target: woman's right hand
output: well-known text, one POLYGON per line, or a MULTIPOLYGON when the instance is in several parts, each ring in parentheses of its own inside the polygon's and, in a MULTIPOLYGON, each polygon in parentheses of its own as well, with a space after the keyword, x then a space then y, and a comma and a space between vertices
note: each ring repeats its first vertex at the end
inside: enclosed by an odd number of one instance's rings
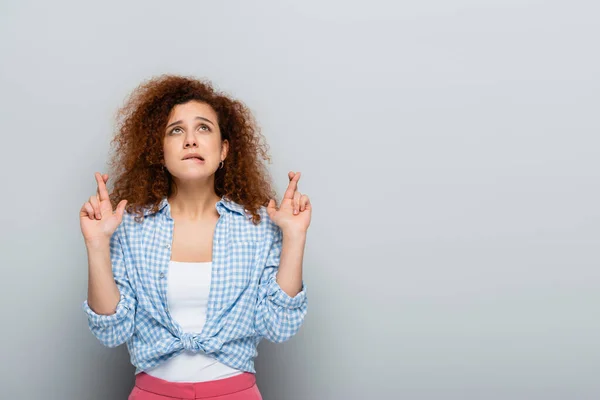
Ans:
POLYGON ((105 184, 108 180, 108 174, 102 175, 96 171, 95 176, 97 183, 97 193, 91 196, 88 201, 84 203, 80 211, 80 223, 83 236, 86 243, 108 242, 114 232, 121 223, 127 200, 122 200, 117 206, 116 210, 113 212, 112 204, 109 199, 109 195, 105 184))

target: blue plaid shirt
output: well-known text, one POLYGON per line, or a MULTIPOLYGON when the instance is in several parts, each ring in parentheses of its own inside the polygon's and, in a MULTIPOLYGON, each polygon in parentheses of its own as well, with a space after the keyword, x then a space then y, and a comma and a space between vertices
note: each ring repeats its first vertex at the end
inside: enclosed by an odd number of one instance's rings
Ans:
POLYGON ((206 322, 201 332, 184 332, 179 324, 170 315, 167 302, 167 275, 171 252, 174 221, 171 216, 169 204, 165 196, 154 214, 147 207, 144 211, 144 220, 140 223, 134 222, 134 215, 125 211, 122 222, 110 239, 110 254, 114 278, 121 295, 115 314, 99 315, 90 308, 86 299, 83 303, 90 330, 105 346, 114 347, 126 343, 137 374, 173 357, 186 350, 208 354, 220 362, 234 368, 255 373, 254 359, 257 355, 257 345, 263 337, 272 342, 285 342, 299 330, 307 311, 306 289, 303 282, 301 292, 294 297, 287 295, 276 282, 282 244, 282 233, 280 228, 270 220, 265 207, 260 207, 261 223, 255 226, 244 211, 243 206, 224 197, 215 205, 220 216, 215 229, 213 240, 212 278, 208 300, 206 322))

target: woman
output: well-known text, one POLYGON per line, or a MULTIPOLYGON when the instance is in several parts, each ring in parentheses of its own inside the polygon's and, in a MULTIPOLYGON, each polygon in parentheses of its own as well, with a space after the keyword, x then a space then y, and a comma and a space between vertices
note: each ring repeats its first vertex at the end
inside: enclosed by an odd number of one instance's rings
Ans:
POLYGON ((128 399, 195 399, 217 397, 221 400, 262 399, 255 378, 254 360, 261 338, 281 343, 299 331, 307 311, 306 289, 302 277, 302 260, 311 214, 310 198, 298 191, 300 172, 288 174, 289 184, 278 208, 268 174, 260 159, 269 160, 266 147, 250 112, 242 103, 215 91, 210 83, 187 77, 164 75, 145 82, 136 89, 118 114, 119 128, 115 138, 116 150, 112 163, 117 178, 110 196, 105 186, 110 176, 96 173, 97 191, 80 209, 80 221, 88 256, 89 271, 88 296, 83 304, 91 331, 105 346, 114 347, 126 342, 136 373, 135 385, 128 399))

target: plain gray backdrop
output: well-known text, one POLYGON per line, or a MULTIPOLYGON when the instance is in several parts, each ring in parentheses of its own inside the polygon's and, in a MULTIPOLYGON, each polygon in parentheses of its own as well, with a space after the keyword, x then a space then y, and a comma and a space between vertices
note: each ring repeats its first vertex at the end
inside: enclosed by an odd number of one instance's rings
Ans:
POLYGON ((269 166, 280 198, 290 170, 301 171, 300 191, 309 195, 314 207, 304 264, 310 311, 299 334, 279 346, 262 341, 257 362, 258 382, 265 400, 429 399, 600 399, 599 242, 600 238, 599 139, 600 74, 598 3, 593 1, 431 0, 407 2, 308 1, 54 2, 3 1, 0 5, 1 229, 1 399, 125 399, 134 381, 127 348, 105 349, 88 330, 81 304, 87 293, 86 253, 79 227, 78 209, 95 190, 94 171, 105 171, 116 110, 140 81, 166 72, 210 79, 218 88, 245 102, 252 109, 270 146, 273 164, 269 166))

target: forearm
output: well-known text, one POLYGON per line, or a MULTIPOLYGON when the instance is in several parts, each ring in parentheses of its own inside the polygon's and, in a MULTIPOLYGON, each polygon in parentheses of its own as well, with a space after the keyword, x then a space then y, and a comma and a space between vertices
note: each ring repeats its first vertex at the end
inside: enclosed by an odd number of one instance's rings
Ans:
POLYGON ((283 237, 279 268, 276 276, 276 280, 285 293, 292 297, 296 296, 302 289, 302 271, 303 257, 306 240, 306 232, 300 233, 289 233, 283 232, 283 237))
POLYGON ((113 275, 110 254, 110 248, 109 241, 102 242, 86 243, 88 259, 88 305, 94 312, 100 315, 109 315, 114 314, 120 299, 120 294, 113 275))

